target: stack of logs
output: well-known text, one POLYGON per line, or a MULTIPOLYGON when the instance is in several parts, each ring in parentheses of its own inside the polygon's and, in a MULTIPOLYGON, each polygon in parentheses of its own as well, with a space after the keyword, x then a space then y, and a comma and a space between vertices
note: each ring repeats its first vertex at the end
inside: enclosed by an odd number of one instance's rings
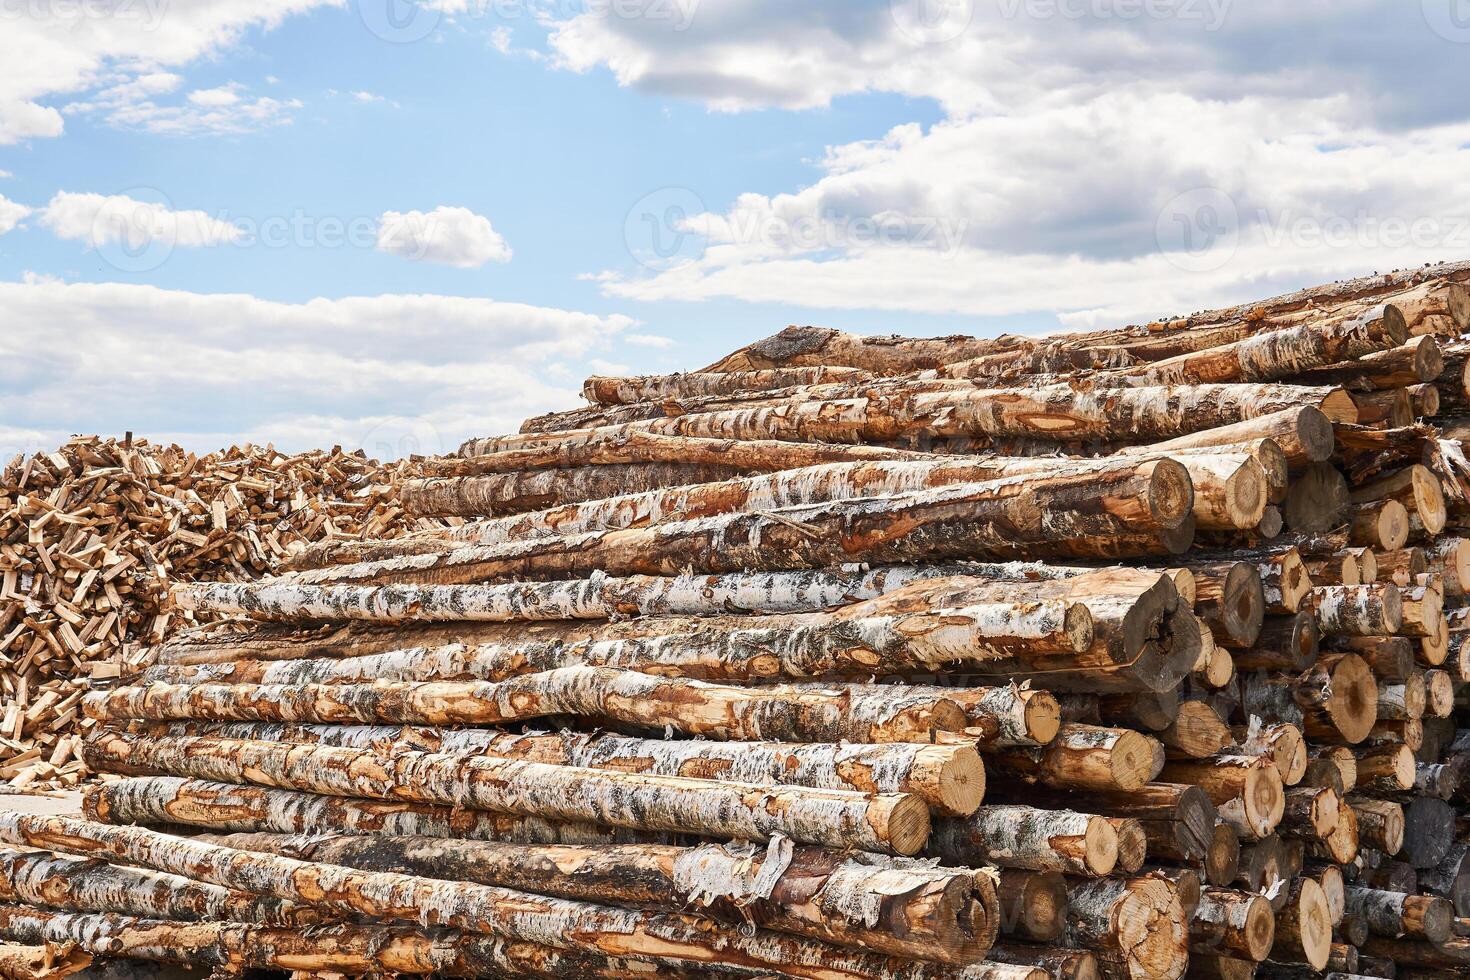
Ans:
POLYGON ((76 437, 56 451, 18 457, 0 471, 0 782, 17 789, 77 783, 85 774, 79 751, 83 726, 80 705, 89 678, 115 678, 134 671, 148 651, 193 616, 174 610, 169 590, 174 581, 256 579, 275 570, 293 551, 313 542, 361 536, 384 537, 412 526, 443 524, 408 517, 386 495, 391 478, 361 454, 335 450, 286 455, 267 447, 237 447, 203 456, 141 440, 76 437))
POLYGON ((872 338, 794 327, 691 375, 589 380, 587 409, 530 420, 519 435, 474 441, 400 488, 408 511, 463 520, 446 531, 308 547, 277 580, 181 587, 181 606, 236 617, 166 641, 139 681, 89 695, 87 760, 112 776, 87 796, 86 819, 0 816, 0 935, 18 944, 72 943, 81 954, 334 974, 561 977, 795 976, 820 980, 1169 980, 1176 977, 1445 977, 1470 975, 1470 730, 1456 731, 1456 708, 1470 676, 1470 481, 1470 464, 1454 432, 1470 431, 1468 262, 1355 280, 1149 326, 1048 338, 872 338))

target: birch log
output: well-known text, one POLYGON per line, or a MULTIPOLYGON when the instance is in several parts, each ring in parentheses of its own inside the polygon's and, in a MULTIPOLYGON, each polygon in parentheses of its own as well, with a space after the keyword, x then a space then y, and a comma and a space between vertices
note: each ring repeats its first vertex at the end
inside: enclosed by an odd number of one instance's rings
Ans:
POLYGON ((119 824, 170 824, 208 828, 222 832, 303 834, 308 833, 399 834, 531 844, 649 842, 667 842, 677 836, 664 832, 614 828, 588 823, 554 821, 538 816, 523 816, 425 803, 344 798, 254 786, 154 775, 92 784, 83 796, 82 810, 91 820, 119 824))
POLYGON ((936 823, 928 851, 946 861, 968 865, 989 864, 1034 871, 1055 871, 1095 877, 1111 874, 1118 858, 1118 838, 1113 826, 1104 817, 1065 810, 1041 810, 1027 806, 983 806, 966 818, 946 818, 936 823))
POLYGON ((1321 970, 1326 966, 1330 951, 1332 932, 1331 917, 1326 897, 1319 884, 1311 878, 1299 877, 1291 884, 1285 906, 1277 915, 1275 940, 1271 954, 1271 959, 1292 963, 1305 963, 1315 970, 1321 970))
POLYGON ((388 682, 330 685, 149 685, 89 694, 84 704, 88 716, 100 720, 179 720, 292 721, 338 723, 485 725, 562 715, 611 719, 630 724, 731 740, 906 742, 927 741, 934 731, 961 731, 966 725, 965 713, 953 700, 921 690, 917 695, 900 688, 857 687, 733 687, 609 668, 569 667, 497 682, 388 682))
POLYGON ((190 880, 177 875, 148 871, 65 857, 46 851, 20 851, 0 847, 0 901, 53 907, 73 911, 101 911, 186 921, 216 920, 300 928, 319 925, 332 919, 316 909, 275 898, 256 895, 190 880))
POLYGON ((425 878, 393 872, 371 872, 224 847, 138 828, 116 827, 67 818, 0 814, 0 839, 40 847, 47 841, 75 852, 107 855, 157 870, 182 872, 193 879, 296 901, 345 914, 459 929, 582 952, 693 964, 723 958, 740 965, 813 978, 900 976, 925 979, 939 972, 930 965, 841 950, 827 944, 767 931, 746 932, 687 916, 635 910, 540 896, 500 887, 425 878))
POLYGON ((600 570, 609 574, 670 574, 821 567, 856 560, 872 563, 899 563, 964 557, 1032 558, 1091 553, 1087 540, 1133 529, 1161 540, 1184 521, 1193 504, 1188 472, 1177 463, 1157 459, 1120 472, 1069 477, 1025 477, 745 514, 737 513, 606 532, 594 532, 501 545, 464 547, 445 554, 418 555, 298 573, 297 580, 305 584, 381 582, 451 584, 499 578, 584 577, 600 570))
POLYGON ((738 372, 695 372, 636 377, 590 377, 584 382, 582 392, 585 399, 593 405, 619 405, 650 401, 664 401, 715 396, 741 395, 785 387, 862 380, 867 373, 857 368, 819 365, 738 372))
POLYGON ((57 944, 47 943, 43 945, 28 946, 7 944, 0 947, 0 978, 7 980, 59 980, 85 970, 94 963, 92 956, 81 949, 67 943, 57 944))
POLYGON ((1218 807, 1221 819, 1230 824, 1247 840, 1258 840, 1270 834, 1283 818, 1285 803, 1284 789, 1280 775, 1275 766, 1267 760, 1250 756, 1219 756, 1213 759, 1193 761, 1169 761, 1160 776, 1168 782, 1199 785, 1218 807))
POLYGON ((899 956, 950 963, 972 963, 982 958, 997 932, 999 918, 994 886, 985 873, 933 868, 922 862, 844 856, 813 848, 792 848, 789 841, 775 840, 764 851, 748 845, 570 845, 536 846, 409 837, 243 835, 218 841, 226 846, 369 871, 399 871, 416 876, 514 888, 538 894, 677 912, 692 911, 741 924, 750 920, 757 926, 899 956))
POLYGON ((95 956, 176 964, 190 968, 208 968, 228 977, 251 969, 319 972, 322 976, 391 974, 467 977, 497 976, 547 978, 554 980, 637 980, 654 972, 667 977, 695 977, 698 971, 651 967, 649 963, 457 932, 426 933, 405 927, 332 925, 310 931, 220 922, 189 923, 104 913, 77 914, 14 906, 0 906, 0 936, 25 942, 68 944, 95 956))
POLYGON ((872 795, 797 787, 779 788, 475 757, 405 752, 386 755, 362 750, 201 738, 145 739, 106 732, 86 745, 91 765, 131 765, 194 778, 249 782, 330 795, 444 804, 552 819, 640 829, 698 833, 759 841, 779 832, 799 842, 903 854, 917 853, 929 834, 929 811, 920 798, 904 794, 872 795))
POLYGON ((1140 789, 1156 775, 1156 758, 1162 754, 1154 740, 1135 731, 1079 724, 1063 724, 1050 744, 1038 749, 1018 749, 988 752, 987 761, 996 773, 1056 788, 1134 791, 1140 789))
POLYGON ((1346 907, 1348 913, 1363 918, 1372 933, 1392 938, 1408 937, 1436 944, 1449 940, 1454 919, 1454 909, 1448 901, 1440 897, 1412 895, 1360 887, 1348 887, 1346 891, 1346 907))
POLYGON ((406 512, 416 516, 465 516, 505 515, 671 486, 712 482, 731 478, 736 472, 722 467, 676 462, 584 466, 576 469, 548 469, 470 477, 430 478, 404 481, 398 496, 406 512))
POLYGON ((133 733, 153 737, 204 736, 364 749, 382 753, 417 751, 484 756, 598 769, 611 769, 756 784, 790 785, 871 793, 912 793, 941 813, 965 816, 981 803, 985 788, 985 768, 971 741, 935 745, 908 743, 864 744, 797 743, 643 739, 614 734, 507 732, 490 729, 452 729, 417 727, 205 722, 143 726, 133 733))
POLYGON ((1116 980, 1174 980, 1184 974, 1188 959, 1188 933, 1184 913, 1172 883, 1160 877, 1149 876, 1125 879, 1101 879, 1076 883, 1069 893, 1065 944, 1094 951, 1104 976, 1116 980))
POLYGON ((1200 902, 1190 926, 1190 947, 1211 951, 1220 955, 1260 962, 1270 953, 1275 937, 1275 916, 1269 902, 1261 896, 1229 889, 1207 888, 1202 890, 1200 902))

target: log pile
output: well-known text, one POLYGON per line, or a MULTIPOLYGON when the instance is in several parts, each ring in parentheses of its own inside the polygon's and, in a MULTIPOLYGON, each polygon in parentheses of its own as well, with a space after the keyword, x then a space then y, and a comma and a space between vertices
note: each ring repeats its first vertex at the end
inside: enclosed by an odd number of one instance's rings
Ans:
POLYGON ((13 944, 70 943, 78 954, 343 975, 901 978, 980 980, 1470 976, 1470 726, 1458 729, 1470 676, 1470 368, 1470 263, 1354 280, 1168 322, 1053 338, 872 338, 794 327, 691 375, 587 381, 588 408, 530 420, 521 434, 474 440, 398 488, 407 513, 456 523, 389 540, 326 541, 301 550, 273 580, 177 585, 178 608, 221 618, 158 643, 147 671, 87 696, 87 760, 108 777, 88 792, 84 820, 0 815, 0 933, 13 944))
POLYGON ((80 742, 87 725, 79 705, 90 679, 103 680, 137 672, 150 648, 194 621, 194 611, 176 609, 168 592, 174 582, 252 580, 275 571, 296 551, 314 542, 382 537, 442 522, 406 516, 389 495, 393 476, 362 456, 336 450, 285 456, 269 448, 244 447, 202 456, 140 440, 77 437, 58 450, 15 459, 0 471, 0 780, 15 789, 74 784, 85 775, 80 742))

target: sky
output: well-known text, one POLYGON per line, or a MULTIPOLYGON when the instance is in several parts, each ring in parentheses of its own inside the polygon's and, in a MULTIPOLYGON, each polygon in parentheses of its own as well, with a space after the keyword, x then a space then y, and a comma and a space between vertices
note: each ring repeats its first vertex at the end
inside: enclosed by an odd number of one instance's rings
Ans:
POLYGON ((53 448, 73 433, 136 434, 204 451, 252 440, 292 451, 338 444, 383 458, 453 450, 466 438, 514 431, 525 416, 576 405, 587 374, 690 371, 792 322, 907 335, 1034 333, 1142 322, 1353 275, 1470 255, 1470 0, 365 0, 0 0, 0 457, 53 448))

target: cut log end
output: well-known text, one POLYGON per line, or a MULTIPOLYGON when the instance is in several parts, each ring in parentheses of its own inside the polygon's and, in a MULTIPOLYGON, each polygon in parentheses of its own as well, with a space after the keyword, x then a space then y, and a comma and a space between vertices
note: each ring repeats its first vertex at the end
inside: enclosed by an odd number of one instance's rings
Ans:
POLYGON ((1190 474, 1185 466, 1173 460, 1163 459, 1155 462, 1150 476, 1148 492, 1150 508, 1156 520, 1164 527, 1177 527, 1191 512, 1194 505, 1194 492, 1190 474))
POLYGON ((926 843, 931 829, 930 810, 919 796, 905 795, 896 798, 892 806, 887 809, 885 827, 881 829, 893 850, 900 855, 910 856, 918 853, 926 843))
POLYGON ((1046 745, 1053 741, 1059 732, 1061 724, 1061 708, 1055 697, 1038 691, 1038 696, 1033 696, 1027 699, 1023 710, 1023 722, 1027 736, 1040 745, 1046 745))
POLYGON ((1371 669, 1361 657, 1351 654, 1341 658, 1331 672, 1331 694, 1327 706, 1327 713, 1342 736, 1349 744, 1356 744, 1366 738, 1371 731, 1377 719, 1378 686, 1371 669))
POLYGON ((1330 458, 1335 447, 1335 434, 1331 420, 1320 410, 1311 406, 1305 406, 1296 416, 1296 439, 1307 462, 1324 462, 1330 458))
POLYGON ((964 815, 972 813, 983 803, 986 787, 984 764, 977 750, 969 746, 943 748, 939 751, 924 749, 919 752, 916 767, 925 765, 925 756, 931 752, 936 757, 931 767, 937 770, 936 778, 938 802, 949 814, 964 815))

